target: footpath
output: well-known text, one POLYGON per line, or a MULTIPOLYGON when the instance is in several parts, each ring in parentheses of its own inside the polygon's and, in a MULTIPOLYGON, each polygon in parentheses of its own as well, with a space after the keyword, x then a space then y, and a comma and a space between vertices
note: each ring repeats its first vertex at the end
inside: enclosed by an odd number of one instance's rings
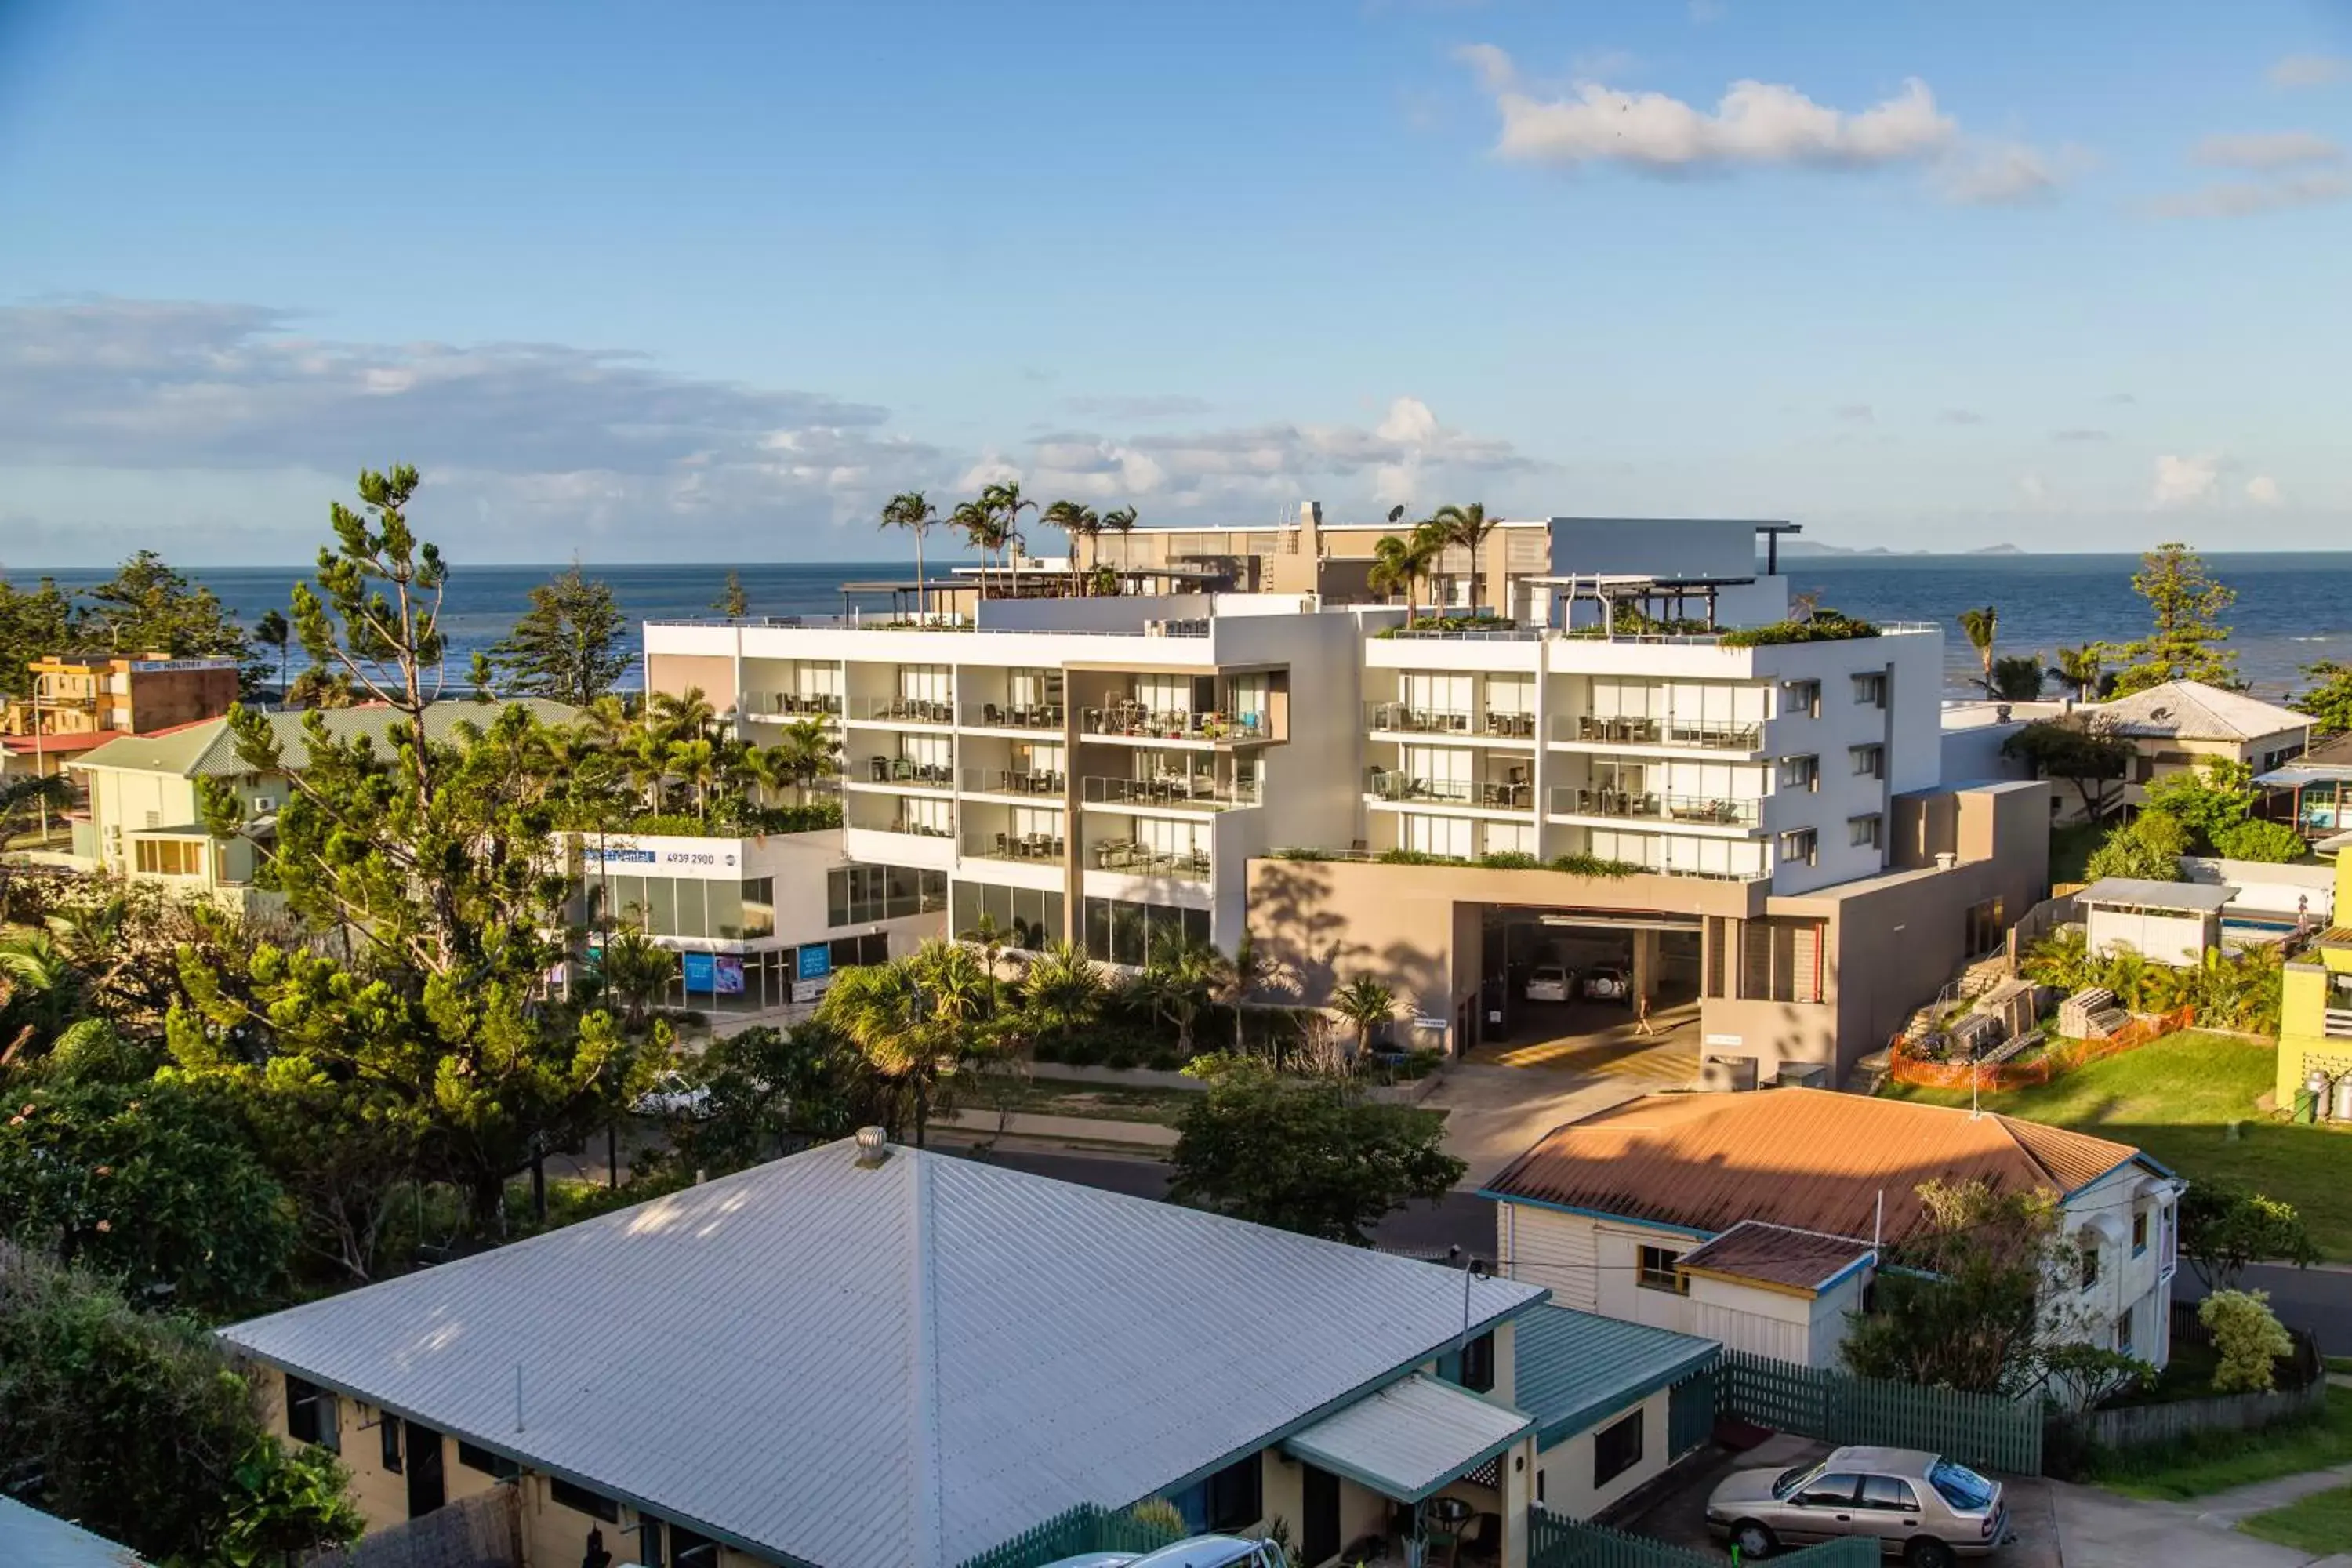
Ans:
POLYGON ((2149 1564, 2192 1563, 2200 1568, 2352 1568, 2352 1541, 2339 1552, 2318 1556, 2239 1532, 2234 1527, 2241 1521, 2328 1489, 2352 1484, 2352 1463, 2232 1489, 2188 1502, 2150 1501, 2120 1497, 2096 1488, 2053 1481, 2050 1484, 2065 1568, 2149 1568, 2149 1564))

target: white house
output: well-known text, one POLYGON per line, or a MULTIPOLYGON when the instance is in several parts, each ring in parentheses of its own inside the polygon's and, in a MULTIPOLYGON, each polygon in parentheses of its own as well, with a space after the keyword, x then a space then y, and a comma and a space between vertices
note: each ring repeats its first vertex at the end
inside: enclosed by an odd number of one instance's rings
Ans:
POLYGON ((2050 1303, 2053 1317, 2160 1366, 2168 1359, 2169 1289, 2176 1265, 2178 1179, 2135 1148, 2084 1134, 1992 1114, 1818 1090, 1782 1089, 1748 1095, 1652 1095, 1557 1129, 1481 1189, 1497 1204, 1498 1250, 1513 1278, 1549 1287, 1559 1305, 1718 1341, 1728 1348, 1814 1366, 1836 1365, 1849 1312, 1858 1310, 1882 1250, 1923 1231, 1930 1222, 1916 1191, 1925 1182, 1983 1180, 2001 1193, 2032 1189, 2056 1194, 2081 1266, 2050 1303))

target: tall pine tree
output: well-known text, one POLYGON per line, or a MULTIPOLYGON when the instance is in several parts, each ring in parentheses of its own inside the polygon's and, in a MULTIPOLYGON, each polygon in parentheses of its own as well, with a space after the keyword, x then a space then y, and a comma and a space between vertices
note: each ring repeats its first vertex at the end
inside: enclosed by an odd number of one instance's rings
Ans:
POLYGON ((2131 584, 2149 605, 2152 625, 2147 637, 2101 649, 2123 663, 2114 686, 2116 695, 2126 695, 2174 680, 2195 680, 2229 689, 2240 688, 2235 652, 2225 646, 2231 631, 2218 617, 2235 601, 2235 591, 2211 576, 2201 557, 2181 542, 2167 542, 2143 555, 2141 571, 2134 575, 2131 584))
POLYGON ((544 697, 583 708, 607 692, 631 664, 627 623, 608 584, 585 577, 577 561, 564 574, 530 590, 530 608, 509 635, 492 647, 489 658, 501 676, 501 689, 506 695, 544 697))

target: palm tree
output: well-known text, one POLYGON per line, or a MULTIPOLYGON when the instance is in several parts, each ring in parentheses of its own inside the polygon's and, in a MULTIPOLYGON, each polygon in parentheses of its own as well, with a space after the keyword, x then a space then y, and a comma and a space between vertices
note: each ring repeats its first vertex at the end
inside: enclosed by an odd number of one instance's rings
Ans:
POLYGON ((1982 671, 1982 683, 1988 697, 1996 694, 1993 678, 1994 648, 1999 619, 1997 606, 1990 605, 1964 610, 1958 617, 1958 625, 1979 657, 1982 671))
POLYGON ((1331 1009, 1355 1030, 1356 1056, 1360 1061, 1368 1054, 1372 1030, 1393 1020, 1397 1005, 1397 996, 1392 988, 1369 973, 1360 974, 1332 994, 1331 1009))
POLYGON ((970 943, 978 948, 985 962, 986 973, 993 979, 998 973, 1002 957, 1008 944, 1009 935, 990 913, 982 912, 972 926, 959 934, 959 941, 970 943))
POLYGON ((981 596, 987 597, 990 577, 988 569, 992 560, 992 552, 1003 546, 1004 540, 1000 521, 990 508, 981 500, 961 502, 950 516, 949 523, 963 532, 969 543, 981 553, 982 566, 981 596))
POLYGON ((27 1043, 52 1038, 68 1026, 79 1012, 84 991, 82 977, 59 943, 47 931, 26 931, 0 940, 0 1016, 16 1026, 0 1031, 0 1067, 5 1067, 27 1043))
MULTIPOLYGON (((1108 510, 1100 517, 1100 531, 1117 532, 1124 541, 1138 526, 1138 511, 1130 505, 1108 510)), ((1129 564, 1128 549, 1123 542, 1121 552, 1121 566, 1129 564)), ((1099 565, 1099 548, 1097 543, 1096 561, 1099 565)))
POLYGON ((659 693, 653 696, 648 705, 648 721, 667 741, 687 741, 705 737, 716 723, 717 712, 699 687, 690 687, 679 694, 659 693))
POLYGON ((2073 688, 2077 700, 2086 702, 2092 700, 2098 691, 2103 673, 2101 652, 2097 645, 2087 643, 2078 647, 2059 647, 2055 652, 2053 668, 2060 679, 2073 688))
POLYGON ((1037 502, 1024 499, 1017 480, 989 485, 982 492, 982 501, 999 520, 1010 570, 1012 589, 1017 598, 1019 591, 1018 559, 1023 538, 1018 528, 1021 511, 1037 511, 1037 502))
POLYGON ((625 923, 606 936, 598 957, 597 973, 608 994, 621 1005, 623 1028, 633 1035, 643 1030, 649 1010, 662 1000, 678 971, 677 954, 659 944, 634 923, 625 923))
POLYGON ((1254 934, 1245 926, 1230 958, 1218 954, 1221 970, 1218 988, 1221 998, 1232 1006, 1234 1014, 1234 1048, 1237 1055, 1245 1052, 1243 1004, 1261 983, 1272 977, 1277 968, 1255 942, 1254 934))
POLYGON ((1201 1011, 1207 1006, 1223 981, 1226 961, 1212 945, 1186 936, 1180 930, 1160 933, 1151 947, 1149 961, 1135 981, 1136 992, 1158 1015, 1176 1027, 1178 1052, 1189 1058, 1193 1047, 1193 1026, 1201 1011))
POLYGON ((1078 543, 1081 539, 1089 538, 1099 531, 1100 521, 1093 510, 1073 500, 1062 500, 1054 502, 1040 513, 1040 521, 1047 526, 1064 531, 1069 542, 1070 567, 1066 576, 1076 581, 1083 595, 1085 580, 1078 573, 1078 543))
POLYGON ((805 805, 811 789, 817 779, 833 776, 838 772, 841 747, 822 719, 800 719, 782 725, 778 743, 752 753, 747 760, 753 777, 764 786, 772 788, 788 783, 795 788, 797 802, 805 805))
POLYGON ((291 630, 286 616, 277 609, 272 608, 264 612, 256 622, 254 638, 260 646, 277 650, 280 662, 279 701, 283 702, 289 678, 291 630))
POLYGON ((1480 610, 1480 560, 1484 544, 1500 520, 1488 520, 1482 503, 1475 502, 1465 505, 1449 504, 1439 509, 1430 520, 1442 532, 1447 543, 1462 545, 1469 553, 1469 606, 1474 616, 1480 610))
POLYGON ((922 620, 928 605, 923 546, 926 533, 939 521, 936 510, 920 490, 911 490, 896 496, 883 507, 880 517, 880 526, 885 529, 899 529, 913 534, 916 569, 918 584, 918 622, 922 620))
POLYGON ((942 1074, 960 1058, 975 1054, 979 1047, 971 1028, 983 1008, 992 985, 970 949, 935 938, 916 952, 877 965, 852 966, 838 973, 819 1006, 818 1019, 839 1030, 913 1108, 916 1146, 922 1146, 942 1074))
POLYGON ((1023 981, 1024 1003, 1040 1034, 1063 1039, 1093 1021, 1097 1016, 1108 988, 1102 972, 1076 942, 1056 940, 1030 965, 1023 981))
POLYGON ((693 794, 698 821, 707 822, 709 790, 719 784, 724 771, 719 752, 712 741, 705 737, 670 742, 665 756, 667 772, 688 787, 693 794))

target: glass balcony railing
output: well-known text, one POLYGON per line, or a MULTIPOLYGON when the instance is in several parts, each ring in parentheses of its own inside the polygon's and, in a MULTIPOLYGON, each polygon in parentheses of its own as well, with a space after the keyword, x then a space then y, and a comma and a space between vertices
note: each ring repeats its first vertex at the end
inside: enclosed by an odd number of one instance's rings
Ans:
POLYGON ((1650 821, 1712 826, 1754 826, 1759 820, 1760 803, 1753 800, 1738 800, 1664 795, 1654 792, 1612 788, 1557 786, 1550 791, 1550 811, 1556 815, 1595 816, 1650 821))
POLYGON ((1155 710, 1136 703, 1114 703, 1104 707, 1082 709, 1079 730, 1087 734, 1184 741, 1233 742, 1273 738, 1269 719, 1257 712, 1237 713, 1216 710, 1155 710))
POLYGON ((853 697, 846 700, 846 716, 851 722, 952 725, 955 721, 955 707, 950 701, 898 697, 853 697))
POLYGON ((804 694, 790 692, 765 692, 745 691, 739 700, 739 713, 752 719, 774 718, 837 717, 843 712, 844 699, 837 694, 804 694))
POLYGON ((1207 849, 1163 850, 1138 842, 1110 839, 1089 846, 1086 861, 1089 868, 1129 875, 1171 877, 1189 880, 1206 880, 1211 873, 1211 858, 1207 849))
POLYGON ((950 792, 954 784, 954 771, 947 765, 915 762, 907 758, 872 755, 853 763, 845 774, 851 784, 882 784, 950 792))
POLYGON ((1065 793, 1067 774, 1058 770, 1014 770, 967 768, 961 771, 961 786, 965 792, 1059 797, 1065 793))
POLYGON ((1007 861, 1059 864, 1066 854, 1066 837, 1057 834, 997 832, 992 834, 967 835, 961 848, 965 857, 1007 861))
POLYGON ((1686 747, 1728 751, 1753 751, 1762 744, 1761 724, 1643 717, 1605 717, 1591 715, 1560 716, 1553 721, 1553 738, 1557 741, 1686 747))
POLYGON ((1082 778, 1083 798, 1088 805, 1118 805, 1202 810, 1218 810, 1260 804, 1263 795, 1255 779, 1223 783, 1204 773, 1140 779, 1093 776, 1082 778))
POLYGON ((1422 707, 1400 702, 1365 703, 1365 722, 1370 731, 1408 733, 1469 734, 1472 717, 1468 710, 1422 707))
POLYGON ((1492 782, 1470 780, 1440 780, 1412 775, 1399 771, 1374 769, 1368 775, 1367 793, 1381 800, 1464 805, 1514 811, 1532 811, 1534 805, 1534 785, 1522 782, 1492 782))
POLYGON ((1066 715, 1066 706, 1059 702, 1027 704, 985 702, 963 704, 961 709, 961 721, 964 726, 1059 732, 1063 730, 1066 715))

